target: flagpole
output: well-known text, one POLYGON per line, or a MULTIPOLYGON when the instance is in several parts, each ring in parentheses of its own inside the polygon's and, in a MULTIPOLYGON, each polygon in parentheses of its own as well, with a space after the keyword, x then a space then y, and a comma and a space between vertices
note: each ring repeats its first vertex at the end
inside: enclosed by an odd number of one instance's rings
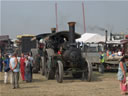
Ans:
POLYGON ((82 6, 83 14, 83 19, 84 29, 84 33, 86 33, 86 29, 85 20, 85 13, 84 6, 84 2, 82 2, 82 6))
POLYGON ((57 9, 57 3, 55 3, 55 7, 56 19, 56 32, 58 32, 58 22, 57 9))

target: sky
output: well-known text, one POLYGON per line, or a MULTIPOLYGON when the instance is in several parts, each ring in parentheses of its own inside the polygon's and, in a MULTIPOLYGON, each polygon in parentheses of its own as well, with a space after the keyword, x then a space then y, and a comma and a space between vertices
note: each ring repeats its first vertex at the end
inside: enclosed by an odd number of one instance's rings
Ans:
POLYGON ((71 21, 75 21, 76 22, 76 26, 75 28, 77 33, 84 34, 83 15, 82 6, 82 2, 84 2, 85 12, 85 16, 86 32, 93 33, 98 33, 102 35, 106 34, 105 33, 104 29, 107 29, 110 34, 110 32, 117 33, 127 33, 128 35, 128 11, 127 13, 128 7, 128 1, 118 1, 114 0, 104 1, 106 0, 100 1, 95 0, 75 1, 63 1, 65 0, 57 1, 52 0, 48 1, 42 1, 26 0, 28 1, 22 0, 13 1, 11 0, 2 0, 0 3, 0 14, 1 12, 0 19, 0 30, 0 35, 9 35, 12 39, 16 38, 17 35, 26 34, 31 34, 35 35, 44 33, 49 32, 51 32, 51 28, 56 27, 55 2, 56 4, 57 2, 58 16, 58 31, 66 30, 70 30, 67 23, 71 21))

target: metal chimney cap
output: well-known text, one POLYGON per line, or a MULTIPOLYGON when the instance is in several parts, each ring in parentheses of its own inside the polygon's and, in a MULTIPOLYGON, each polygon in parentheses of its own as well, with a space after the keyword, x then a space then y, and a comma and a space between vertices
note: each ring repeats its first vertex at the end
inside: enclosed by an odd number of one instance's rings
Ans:
POLYGON ((76 23, 77 22, 68 22, 69 26, 74 26, 76 23))
POLYGON ((52 31, 56 31, 56 28, 51 28, 52 31))
POLYGON ((108 32, 108 30, 105 30, 105 32, 108 32))

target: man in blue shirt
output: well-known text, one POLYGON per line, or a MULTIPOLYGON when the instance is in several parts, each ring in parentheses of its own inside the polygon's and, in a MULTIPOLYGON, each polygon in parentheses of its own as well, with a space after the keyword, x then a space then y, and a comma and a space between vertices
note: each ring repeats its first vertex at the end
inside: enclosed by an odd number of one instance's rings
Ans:
POLYGON ((13 89, 18 88, 19 88, 19 74, 20 66, 17 59, 17 54, 15 52, 10 59, 10 68, 12 72, 12 81, 13 89))
POLYGON ((4 83, 6 84, 8 80, 8 77, 10 69, 9 64, 10 60, 8 55, 6 55, 6 57, 4 61, 3 60, 4 68, 4 73, 5 71, 4 78, 4 83))

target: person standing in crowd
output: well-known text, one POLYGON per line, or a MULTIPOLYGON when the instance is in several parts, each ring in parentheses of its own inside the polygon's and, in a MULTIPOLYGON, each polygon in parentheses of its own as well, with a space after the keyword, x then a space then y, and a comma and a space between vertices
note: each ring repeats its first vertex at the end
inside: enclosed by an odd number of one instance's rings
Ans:
POLYGON ((31 74, 31 64, 29 59, 27 58, 29 57, 26 57, 25 64, 25 78, 26 82, 31 82, 32 81, 31 74))
POLYGON ((126 81, 126 75, 127 69, 126 64, 128 61, 128 55, 127 55, 123 56, 123 57, 120 61, 119 63, 118 74, 117 73, 118 79, 120 83, 121 94, 125 94, 127 92, 125 91, 124 91, 122 87, 124 83, 125 85, 126 81))
MULTIPOLYGON (((9 73, 10 77, 10 82, 12 85, 12 71, 10 69, 9 73)), ((12 56, 13 55, 9 55, 9 60, 12 56)), ((8 61, 10 62, 10 60, 8 61)), ((10 64, 11 63, 9 63, 9 64, 10 64)), ((9 68, 10 68, 10 67, 9 66, 9 68)))
POLYGON ((30 52, 28 58, 30 61, 30 65, 31 63, 30 68, 31 79, 32 81, 32 74, 33 62, 33 58, 31 53, 30 52))
POLYGON ((109 50, 107 50, 106 55, 109 57, 111 55, 111 51, 109 50))
POLYGON ((10 60, 8 55, 6 55, 6 57, 4 61, 3 60, 4 68, 4 73, 5 71, 4 76, 4 83, 7 84, 9 72, 10 71, 10 67, 9 66, 10 60))
POLYGON ((3 61, 2 54, 0 54, 0 72, 2 72, 3 68, 3 61))
POLYGON ((18 88, 19 88, 19 73, 20 67, 18 62, 16 53, 14 53, 10 59, 10 68, 12 72, 12 81, 13 89, 18 88))
POLYGON ((21 77, 24 82, 25 80, 25 58, 23 53, 21 54, 20 63, 20 67, 21 77))
POLYGON ((0 55, 2 55, 2 52, 0 48, 0 55))
POLYGON ((104 73, 104 63, 105 61, 104 52, 100 52, 100 63, 101 63, 99 67, 101 69, 99 71, 102 73, 104 73))
POLYGON ((122 56, 122 53, 120 49, 118 52, 118 56, 122 56))

